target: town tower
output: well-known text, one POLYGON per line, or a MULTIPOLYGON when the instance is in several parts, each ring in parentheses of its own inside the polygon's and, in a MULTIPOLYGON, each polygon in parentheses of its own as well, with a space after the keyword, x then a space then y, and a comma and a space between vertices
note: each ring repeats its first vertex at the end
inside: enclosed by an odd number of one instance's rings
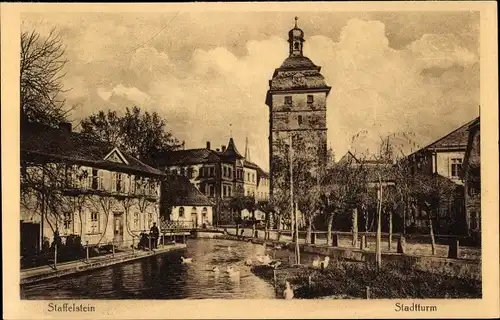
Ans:
POLYGON ((295 27, 288 32, 289 55, 275 71, 269 83, 266 99, 266 103, 269 107, 269 146, 271 179, 270 192, 271 196, 279 189, 283 189, 289 187, 289 180, 283 184, 283 179, 287 180, 288 170, 286 165, 288 157, 287 147, 283 148, 283 144, 288 145, 291 136, 294 151, 304 152, 315 157, 317 166, 323 165, 327 159, 327 144, 326 103, 331 87, 327 85, 321 73, 321 67, 317 66, 308 58, 303 55, 304 33, 297 25, 298 18, 295 16, 295 27))

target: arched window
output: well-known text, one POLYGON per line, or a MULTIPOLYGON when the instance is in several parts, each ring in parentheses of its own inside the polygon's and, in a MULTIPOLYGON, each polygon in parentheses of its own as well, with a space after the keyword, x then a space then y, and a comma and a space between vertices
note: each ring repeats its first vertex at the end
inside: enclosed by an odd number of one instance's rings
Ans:
POLYGON ((203 219, 204 218, 208 217, 207 216, 208 211, 206 207, 203 207, 202 212, 203 219))
POLYGON ((183 218, 184 216, 184 209, 185 208, 181 207, 179 209, 179 218, 183 218))
POLYGON ((191 212, 191 214, 196 214, 197 212, 197 211, 196 207, 192 207, 191 212))
POLYGON ((298 124, 299 126, 302 125, 303 120, 302 115, 299 115, 298 118, 298 124))
POLYGON ((294 49, 297 50, 299 49, 299 44, 300 43, 296 42, 294 44, 294 49))

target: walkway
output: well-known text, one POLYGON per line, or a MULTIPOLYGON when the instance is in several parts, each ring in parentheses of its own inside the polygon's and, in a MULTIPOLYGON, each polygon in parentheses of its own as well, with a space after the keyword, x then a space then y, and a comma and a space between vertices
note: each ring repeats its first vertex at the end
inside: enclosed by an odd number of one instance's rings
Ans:
POLYGON ((88 260, 80 260, 61 263, 58 264, 56 269, 48 265, 44 266, 21 270, 20 275, 21 279, 20 284, 24 284, 37 282, 48 279, 60 277, 66 275, 78 273, 105 267, 116 264, 144 258, 150 256, 162 254, 173 250, 185 248, 187 244, 177 244, 161 246, 157 249, 150 251, 137 250, 121 252, 117 252, 113 255, 111 254, 89 258, 88 260))

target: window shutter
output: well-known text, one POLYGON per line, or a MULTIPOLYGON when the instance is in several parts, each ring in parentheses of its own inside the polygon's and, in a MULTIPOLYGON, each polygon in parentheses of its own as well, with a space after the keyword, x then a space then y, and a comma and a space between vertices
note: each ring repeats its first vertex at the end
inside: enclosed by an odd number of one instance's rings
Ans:
POLYGON ((117 191, 116 190, 116 174, 115 172, 111 172, 111 179, 110 184, 111 182, 111 186, 110 190, 113 192, 117 191))

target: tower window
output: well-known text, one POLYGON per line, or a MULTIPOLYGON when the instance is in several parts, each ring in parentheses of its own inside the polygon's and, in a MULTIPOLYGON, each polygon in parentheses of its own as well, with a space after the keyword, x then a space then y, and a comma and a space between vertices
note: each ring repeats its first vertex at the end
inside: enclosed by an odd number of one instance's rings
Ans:
POLYGON ((303 120, 302 115, 299 115, 298 118, 298 124, 299 126, 302 125, 303 120))
POLYGON ((297 50, 299 49, 299 44, 300 43, 296 42, 294 44, 294 49, 297 50))
POLYGON ((285 104, 290 105, 292 104, 292 96, 285 96, 285 104))
POLYGON ((314 101, 314 96, 312 95, 308 95, 307 98, 307 102, 308 104, 312 104, 314 101))

